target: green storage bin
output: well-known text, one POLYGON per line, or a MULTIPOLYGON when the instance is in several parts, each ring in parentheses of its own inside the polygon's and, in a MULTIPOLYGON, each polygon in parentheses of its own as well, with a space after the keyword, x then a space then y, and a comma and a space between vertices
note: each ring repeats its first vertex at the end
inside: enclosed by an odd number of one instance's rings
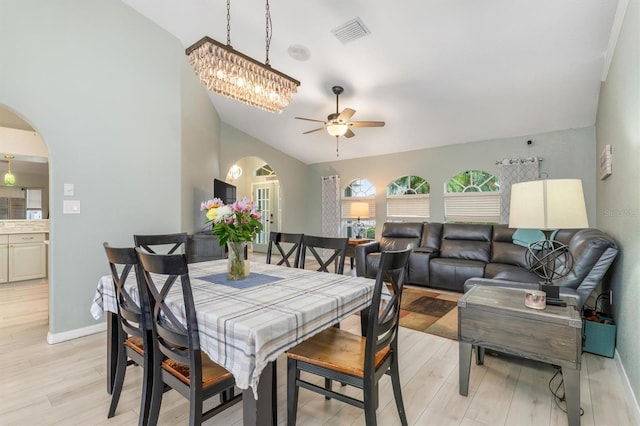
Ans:
POLYGON ((616 326, 611 318, 600 317, 600 321, 606 321, 607 323, 601 322, 597 322, 586 320, 583 321, 583 332, 585 338, 582 351, 612 358, 614 355, 616 332, 616 326))

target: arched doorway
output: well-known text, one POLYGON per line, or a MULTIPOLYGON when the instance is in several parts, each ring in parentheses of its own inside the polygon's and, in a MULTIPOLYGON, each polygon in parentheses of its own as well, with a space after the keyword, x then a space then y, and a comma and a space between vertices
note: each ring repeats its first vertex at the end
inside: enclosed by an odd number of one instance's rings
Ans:
MULTIPOLYGON (((17 302, 30 312, 23 318, 29 318, 29 322, 35 321, 49 324, 49 244, 49 188, 50 176, 48 147, 30 123, 10 108, 0 104, 0 222, 6 233, 11 232, 16 241, 22 234, 27 244, 19 244, 0 245, 0 262, 6 262, 5 268, 0 275, 0 283, 8 283, 16 293, 17 302), (2 179, 10 170, 14 177, 14 183, 9 179, 2 179)), ((15 310, 21 309, 16 305, 15 310)))
POLYGON ((279 180, 276 171, 266 161, 259 157, 242 157, 231 166, 227 174, 225 181, 236 186, 237 198, 247 197, 255 202, 262 215, 263 232, 258 234, 253 244, 253 251, 266 253, 270 231, 280 231, 281 217, 281 197, 279 180))

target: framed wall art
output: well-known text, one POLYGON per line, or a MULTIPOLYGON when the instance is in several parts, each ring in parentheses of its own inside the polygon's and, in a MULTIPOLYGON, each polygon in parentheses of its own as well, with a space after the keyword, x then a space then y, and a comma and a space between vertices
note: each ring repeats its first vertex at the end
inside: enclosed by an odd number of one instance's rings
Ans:
POLYGON ((612 172, 612 149, 610 144, 606 144, 600 156, 600 179, 603 180, 610 176, 612 172))

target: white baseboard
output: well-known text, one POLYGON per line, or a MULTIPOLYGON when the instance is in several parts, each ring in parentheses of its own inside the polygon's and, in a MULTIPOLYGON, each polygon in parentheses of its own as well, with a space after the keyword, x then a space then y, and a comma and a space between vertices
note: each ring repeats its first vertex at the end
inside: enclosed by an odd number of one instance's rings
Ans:
POLYGON ((640 424, 640 407, 637 400, 635 393, 632 388, 617 349, 615 349, 615 354, 614 359, 619 372, 622 379, 624 392, 627 397, 628 403, 631 410, 632 414, 635 418, 634 424, 640 424))
POLYGON ((50 330, 47 334, 47 344, 54 344, 78 338, 101 332, 106 330, 107 326, 106 321, 98 324, 91 326, 81 328, 59 333, 51 333, 50 330))

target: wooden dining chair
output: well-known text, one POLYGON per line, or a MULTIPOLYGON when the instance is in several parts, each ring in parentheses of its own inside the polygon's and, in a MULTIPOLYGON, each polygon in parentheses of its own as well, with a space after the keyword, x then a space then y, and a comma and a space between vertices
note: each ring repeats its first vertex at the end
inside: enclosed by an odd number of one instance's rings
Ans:
POLYGON ((173 254, 182 250, 182 253, 187 253, 187 242, 188 238, 187 233, 175 233, 173 234, 143 235, 134 235, 134 240, 135 246, 143 248, 146 252, 154 254, 173 254), (160 249, 162 247, 162 252, 160 249))
POLYGON ((382 253, 374 290, 372 305, 362 314, 367 316, 365 337, 332 327, 319 333, 291 349, 287 353, 287 401, 288 425, 296 425, 298 390, 302 387, 365 410, 365 421, 367 426, 376 426, 376 411, 378 403, 378 382, 384 374, 390 374, 397 408, 402 425, 408 425, 402 399, 398 361, 398 327, 402 292, 409 250, 382 253), (359 399, 321 387, 300 377, 300 371, 345 383, 363 390, 363 399, 359 399), (388 287, 390 295, 383 295, 383 287, 388 287))
POLYGON ((168 385, 190 401, 189 425, 199 425, 242 399, 241 393, 234 396, 233 389, 235 381, 231 373, 213 361, 201 350, 194 301, 188 271, 186 254, 152 254, 136 248, 143 270, 144 277, 152 302, 152 345, 154 356, 152 397, 149 414, 149 424, 157 425, 164 387, 168 385), (184 306, 184 312, 175 312, 169 306, 167 298, 176 288, 179 292, 179 300, 184 306), (203 412, 203 401, 220 394, 220 403, 203 412))
POLYGON ((348 245, 348 238, 318 237, 320 236, 303 235, 300 259, 300 268, 304 268, 312 262, 307 262, 307 253, 311 253, 314 259, 319 265, 316 271, 329 272, 334 272, 338 274, 343 274, 345 258, 348 245))
POLYGON ((269 242, 266 257, 266 263, 271 265, 272 252, 275 246, 281 258, 276 265, 283 265, 290 267, 298 268, 300 257, 300 250, 303 238, 303 234, 297 234, 277 232, 270 232, 269 242), (284 251, 286 247, 288 250, 284 251), (282 244, 285 244, 284 248, 282 244))
POLYGON ((151 398, 152 381, 151 364, 151 353, 148 349, 151 345, 150 306, 145 283, 142 275, 138 258, 134 248, 113 248, 107 242, 103 244, 108 260, 117 300, 117 338, 118 343, 115 375, 112 393, 112 398, 108 413, 108 418, 113 417, 117 408, 125 377, 127 367, 133 364, 140 365, 143 369, 142 394, 140 412, 140 425, 146 425, 148 417, 151 398), (141 298, 141 303, 136 302, 129 291, 124 285, 132 270, 135 274, 136 280, 136 289, 141 298))

